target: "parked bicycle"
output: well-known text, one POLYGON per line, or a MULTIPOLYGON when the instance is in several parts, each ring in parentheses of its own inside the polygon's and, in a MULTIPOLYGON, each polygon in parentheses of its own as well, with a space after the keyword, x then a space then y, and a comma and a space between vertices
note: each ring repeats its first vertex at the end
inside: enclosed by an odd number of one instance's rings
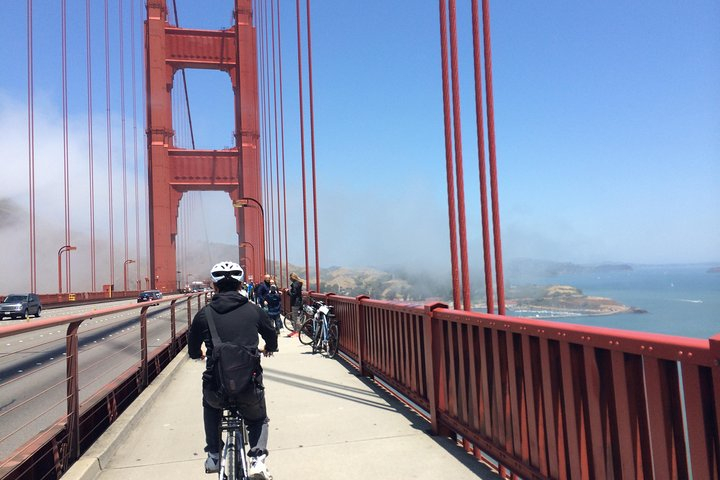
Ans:
POLYGON ((315 330, 316 332, 315 324, 313 320, 315 316, 316 310, 313 303, 313 305, 307 304, 303 304, 300 314, 300 319, 298 323, 300 325, 298 338, 301 343, 305 345, 310 345, 313 341, 315 337, 315 330))
POLYGON ((334 307, 323 303, 322 301, 318 301, 313 304, 314 313, 313 317, 302 324, 299 334, 299 339, 301 343, 311 345, 314 353, 326 350, 328 358, 333 358, 337 352, 339 339, 339 332, 338 325, 333 312, 334 307))

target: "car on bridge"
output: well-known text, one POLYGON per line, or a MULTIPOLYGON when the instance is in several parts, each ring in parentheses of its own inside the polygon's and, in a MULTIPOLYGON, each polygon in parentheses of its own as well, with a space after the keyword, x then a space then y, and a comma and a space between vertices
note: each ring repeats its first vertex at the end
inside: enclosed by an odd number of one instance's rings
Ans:
POLYGON ((42 306, 38 295, 31 293, 25 293, 23 294, 9 294, 0 304, 0 320, 7 316, 11 318, 21 318, 28 317, 28 315, 34 315, 36 318, 40 316, 42 306))
POLYGON ((162 292, 158 290, 147 290, 141 292, 138 296, 137 303, 140 303, 154 300, 158 300, 162 298, 162 292))

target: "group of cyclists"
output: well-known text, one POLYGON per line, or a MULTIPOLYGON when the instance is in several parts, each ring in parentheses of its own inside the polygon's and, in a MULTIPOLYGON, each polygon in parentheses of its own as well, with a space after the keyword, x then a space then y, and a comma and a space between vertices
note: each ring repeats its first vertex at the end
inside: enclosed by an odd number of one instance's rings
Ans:
MULTIPOLYGON (((206 359, 206 368, 202 377, 203 399, 203 415, 207 458, 205 462, 205 473, 218 473, 220 466, 220 439, 219 432, 224 406, 218 393, 220 389, 220 379, 216 378, 211 329, 208 323, 208 316, 212 316, 212 323, 221 342, 228 342, 258 352, 259 337, 263 338, 265 345, 262 355, 269 356, 278 351, 278 336, 281 330, 280 310, 281 300, 280 294, 270 275, 265 275, 263 281, 256 285, 244 285, 244 270, 236 262, 224 261, 213 266, 210 273, 213 282, 214 294, 210 303, 201 309, 195 316, 190 327, 188 339, 188 353, 191 359, 206 359)), ((235 404, 246 421, 249 449, 247 453, 249 461, 248 478, 255 480, 272 480, 266 464, 268 435, 268 421, 261 367, 258 362, 258 373, 253 375, 253 387, 235 404)), ((290 336, 296 335, 302 306, 302 282, 296 274, 292 272, 289 292, 294 328, 290 336)))

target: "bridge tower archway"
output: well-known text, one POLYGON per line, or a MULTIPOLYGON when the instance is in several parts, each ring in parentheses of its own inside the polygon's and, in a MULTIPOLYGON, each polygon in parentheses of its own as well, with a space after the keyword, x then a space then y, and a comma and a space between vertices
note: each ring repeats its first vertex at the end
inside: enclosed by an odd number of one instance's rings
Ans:
POLYGON ((253 25, 252 0, 234 0, 234 26, 225 30, 202 30, 179 28, 168 24, 167 0, 147 1, 147 17, 145 25, 145 60, 149 199, 150 265, 152 287, 169 293, 176 289, 176 244, 179 204, 183 194, 190 191, 226 191, 231 202, 252 199, 261 208, 234 208, 238 243, 255 247, 246 250, 239 246, 238 261, 243 257, 250 258, 258 270, 253 274, 260 277, 264 272, 264 258, 265 244, 263 222, 260 158, 258 149, 259 131, 259 117, 255 29, 253 25), (184 68, 208 69, 224 71, 230 76, 234 98, 234 147, 218 150, 185 149, 174 146, 171 94, 175 72, 184 68))

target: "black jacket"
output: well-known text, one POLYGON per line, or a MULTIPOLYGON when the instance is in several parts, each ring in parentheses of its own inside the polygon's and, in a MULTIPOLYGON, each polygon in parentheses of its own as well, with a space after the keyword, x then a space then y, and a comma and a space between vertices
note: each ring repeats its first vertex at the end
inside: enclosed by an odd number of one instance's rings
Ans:
POLYGON ((255 288, 255 296, 257 304, 262 307, 265 300, 270 291, 270 283, 264 281, 257 284, 255 288))
POLYGON ((204 380, 208 380, 213 367, 210 363, 213 345, 206 317, 205 310, 209 308, 213 309, 213 316, 220 339, 225 342, 230 342, 253 349, 257 349, 259 343, 258 334, 265 340, 265 349, 272 352, 277 351, 278 343, 275 328, 264 311, 255 305, 249 302, 247 298, 237 292, 222 292, 214 295, 210 304, 204 307, 195 315, 190 328, 188 338, 188 355, 194 359, 201 358, 201 344, 205 343, 207 350, 206 372, 203 376, 204 380))
POLYGON ((302 306, 302 289, 303 285, 300 281, 296 280, 291 283, 290 290, 290 302, 292 306, 302 306))

